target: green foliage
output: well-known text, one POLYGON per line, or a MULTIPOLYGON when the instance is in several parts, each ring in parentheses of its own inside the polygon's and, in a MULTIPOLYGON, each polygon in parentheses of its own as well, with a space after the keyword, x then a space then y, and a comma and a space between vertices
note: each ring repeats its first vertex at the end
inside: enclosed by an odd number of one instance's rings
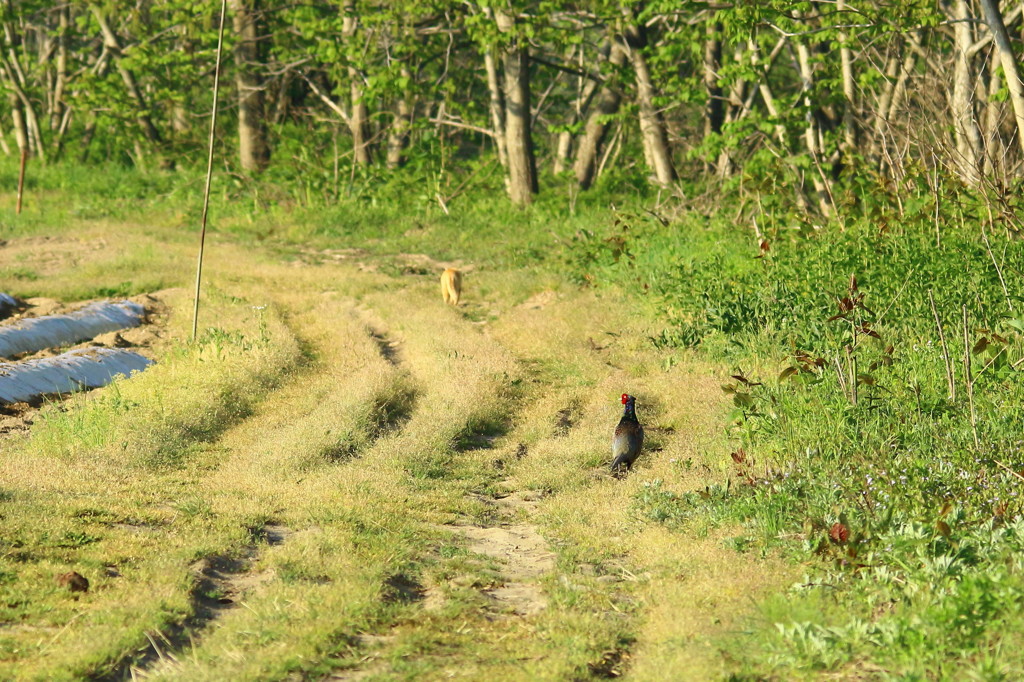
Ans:
MULTIPOLYGON (((1017 472, 1024 470, 1017 415, 1024 413, 1024 382, 1018 369, 1024 350, 1022 317, 1024 249, 1011 218, 988 225, 987 200, 947 190, 937 198, 924 179, 897 199, 879 188, 860 194, 844 223, 816 229, 765 213, 743 219, 751 228, 742 232, 720 216, 665 225, 649 216, 622 213, 602 232, 580 233, 569 261, 580 281, 638 283, 648 305, 666 324, 656 343, 663 346, 697 346, 737 367, 724 389, 732 402, 731 424, 736 445, 722 484, 686 494, 671 492, 655 480, 634 498, 635 513, 673 528, 740 520, 746 529, 735 546, 775 547, 811 563, 811 575, 795 599, 826 604, 821 619, 808 622, 797 604, 773 613, 776 629, 761 634, 774 673, 787 676, 798 670, 850 671, 864 660, 896 674, 932 678, 985 670, 1006 674, 1016 664, 986 656, 993 646, 1015 650, 1024 585, 1017 577, 1023 504, 1017 472), (956 384, 956 398, 950 396, 943 338, 956 384), (940 340, 928 292, 932 293, 944 335, 940 340), (972 367, 969 393, 964 368, 965 356, 972 367), (755 219, 763 236, 760 244, 752 232, 755 219)), ((765 660, 748 655, 753 670, 765 671, 765 660)))
POLYGON ((930 216, 935 200, 923 192, 904 199, 904 216, 893 212, 858 220, 844 230, 795 228, 765 216, 751 219, 762 224, 762 249, 751 232, 740 239, 750 246, 737 248, 737 238, 685 228, 655 235, 647 241, 650 254, 637 257, 651 291, 670 324, 664 341, 687 345, 720 344, 727 335, 730 345, 743 344, 749 337, 768 332, 779 350, 806 349, 834 352, 846 342, 848 327, 829 318, 838 312, 852 275, 872 309, 868 316, 884 338, 909 343, 931 340, 936 333, 927 292, 933 291, 944 326, 951 326, 960 319, 960 304, 967 305, 974 327, 994 328, 1012 315, 1024 295, 1018 279, 1007 275, 1024 270, 1024 246, 1000 226, 989 237, 990 249, 981 238, 982 230, 988 235, 983 205, 962 206, 953 221, 942 219, 937 230, 930 216), (999 270, 994 266, 991 252, 1000 260, 999 270))

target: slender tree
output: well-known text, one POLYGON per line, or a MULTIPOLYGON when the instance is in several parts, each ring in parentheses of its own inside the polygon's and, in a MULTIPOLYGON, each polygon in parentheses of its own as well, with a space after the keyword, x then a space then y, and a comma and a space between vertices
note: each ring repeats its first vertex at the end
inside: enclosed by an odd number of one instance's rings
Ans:
MULTIPOLYGON (((409 90, 405 87, 394 103, 394 111, 392 121, 388 132, 386 166, 390 169, 396 169, 404 165, 406 150, 408 146, 413 114, 413 107, 409 90)), ((412 76, 408 67, 402 66, 401 71, 402 78, 405 83, 411 82, 412 76)))
POLYGON ((595 103, 585 125, 584 131, 579 141, 574 166, 574 172, 579 186, 584 189, 589 188, 595 179, 598 155, 608 130, 610 118, 618 112, 622 96, 621 91, 617 83, 616 72, 626 61, 626 49, 622 41, 613 36, 610 42, 605 80, 596 96, 595 103))
MULTIPOLYGON (((368 110, 363 94, 363 87, 360 72, 350 61, 347 70, 349 82, 350 98, 350 115, 348 123, 353 139, 354 156, 356 164, 365 166, 371 163, 371 159, 368 122, 369 117, 368 110)), ((357 12, 355 0, 344 0, 342 11, 343 15, 342 35, 348 46, 350 51, 354 51, 356 47, 356 42, 359 38, 359 16, 357 12)))
POLYGON ((160 146, 163 140, 160 132, 150 114, 148 101, 143 90, 140 86, 133 70, 127 67, 122 58, 122 50, 120 41, 111 26, 104 11, 97 5, 91 5, 91 10, 102 32, 105 50, 110 54, 123 81, 126 89, 137 108, 138 121, 146 139, 155 146, 160 146))
POLYGON ((999 8, 997 0, 980 0, 986 20, 994 40, 999 60, 1002 67, 1007 86, 1016 124, 1018 145, 1024 153, 1024 87, 1009 35, 999 8))
POLYGON ((952 112, 956 145, 953 161, 962 180, 969 186, 977 186, 981 181, 980 164, 982 153, 982 137, 977 121, 975 106, 975 73, 973 62, 971 16, 967 0, 953 0, 952 5, 946 9, 954 25, 954 63, 953 86, 949 101, 952 112))
POLYGON ((236 41, 234 49, 235 65, 235 80, 238 102, 239 161, 242 169, 249 172, 260 172, 266 168, 270 161, 271 152, 267 137, 263 83, 260 75, 261 59, 258 0, 229 0, 228 4, 232 17, 236 41))
POLYGON ((505 12, 495 12, 495 21, 499 32, 505 36, 506 44, 503 51, 505 115, 505 142, 508 159, 508 189, 511 200, 518 205, 530 204, 538 190, 537 174, 532 135, 529 46, 525 38, 516 34, 515 19, 505 12))
POLYGON ((720 23, 713 20, 707 23, 704 43, 703 66, 703 84, 705 92, 706 102, 704 110, 704 137, 721 134, 725 116, 722 87, 720 83, 719 74, 722 64, 722 41, 721 37, 722 27, 720 23))
POLYGON ((623 33, 628 48, 627 53, 635 75, 637 104, 639 111, 640 130, 646 159, 657 183, 663 185, 668 185, 676 179, 665 125, 654 101, 657 95, 655 85, 644 50, 647 45, 647 31, 644 25, 636 23, 631 16, 626 22, 623 33))

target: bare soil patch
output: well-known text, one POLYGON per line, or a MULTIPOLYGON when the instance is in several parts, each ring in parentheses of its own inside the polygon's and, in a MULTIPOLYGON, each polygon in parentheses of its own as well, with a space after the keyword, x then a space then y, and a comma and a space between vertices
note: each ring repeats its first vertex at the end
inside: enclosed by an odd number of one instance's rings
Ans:
POLYGON ((24 436, 28 434, 39 410, 39 406, 24 402, 9 404, 0 404, 0 439, 11 436, 24 436))
MULTIPOLYGON (((478 495, 473 496, 492 507, 496 513, 496 524, 488 526, 452 524, 443 527, 462 536, 468 541, 467 550, 492 558, 500 564, 499 583, 483 590, 495 601, 495 613, 510 613, 520 616, 528 616, 538 613, 548 605, 539 580, 555 568, 556 559, 547 542, 539 533, 536 526, 521 518, 524 512, 528 516, 542 495, 533 491, 516 491, 505 495, 494 497, 478 495)), ((428 601, 433 597, 428 593, 428 601)))
POLYGON ((499 572, 503 584, 485 589, 485 593, 495 600, 500 608, 522 616, 532 615, 547 607, 547 601, 538 582, 539 578, 555 568, 555 556, 548 548, 547 543, 533 525, 517 524, 507 526, 491 527, 461 526, 452 528, 467 538, 469 551, 496 559, 502 566, 499 572))
POLYGON ((33 236, 8 240, 0 242, 0 251, 5 262, 15 265, 37 278, 56 274, 65 270, 69 267, 93 260, 105 249, 109 247, 108 240, 101 238, 88 239, 84 238, 78 239, 61 236, 33 236))

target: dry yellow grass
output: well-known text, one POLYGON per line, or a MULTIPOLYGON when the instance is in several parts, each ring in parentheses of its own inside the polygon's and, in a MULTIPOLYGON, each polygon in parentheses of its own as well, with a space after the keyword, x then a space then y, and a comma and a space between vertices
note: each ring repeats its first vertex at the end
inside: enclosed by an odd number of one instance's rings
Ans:
POLYGON ((526 411, 532 419, 522 427, 524 437, 538 440, 516 471, 515 483, 553 492, 543 505, 540 519, 551 532, 576 546, 577 557, 591 557, 631 585, 630 593, 639 603, 634 645, 624 669, 628 678, 640 680, 705 680, 726 677, 729 667, 721 649, 724 641, 756 614, 756 603, 768 593, 791 584, 794 570, 780 561, 741 556, 722 542, 740 529, 719 528, 709 531, 698 523, 682 534, 635 518, 630 503, 640 487, 658 481, 666 491, 686 492, 726 480, 729 447, 723 435, 724 400, 713 369, 685 356, 674 364, 639 340, 647 333, 630 314, 628 301, 571 294, 542 308, 521 308, 501 317, 494 333, 520 355, 534 359, 561 377, 556 391, 549 385, 540 401, 526 411), (616 397, 624 391, 638 396, 638 413, 647 430, 647 446, 634 473, 622 482, 610 478, 606 470, 611 430, 620 415, 616 397), (567 433, 558 432, 550 416, 560 408, 575 419, 567 433))
MULTIPOLYGON (((473 294, 457 311, 438 300, 434 277, 389 277, 345 265, 288 264, 225 243, 210 251, 201 327, 217 327, 200 345, 167 345, 159 365, 136 379, 75 399, 2 462, 4 514, 20 519, 8 529, 34 561, 15 568, 13 588, 30 588, 19 626, 0 635, 0 676, 33 679, 127 673, 134 664, 147 676, 181 680, 252 679, 344 672, 350 678, 559 680, 623 672, 637 679, 706 679, 727 671, 719 646, 749 615, 756 596, 787 582, 778 563, 739 555, 722 544, 728 529, 669 531, 638 514, 635 501, 645 485, 659 480, 666 490, 689 491, 726 477, 721 395, 712 370, 685 356, 669 359, 645 342, 650 331, 622 298, 583 292, 516 273, 475 272, 473 294), (514 581, 515 568, 466 539, 499 536, 510 525, 545 541, 556 560, 525 579, 522 594, 539 594, 547 607, 516 616, 495 595, 514 581), (638 411, 648 430, 647 448, 634 472, 622 481, 608 476, 610 433, 620 414, 616 397, 626 391, 638 396, 638 411), (95 588, 76 601, 46 585, 53 575, 73 568, 87 573, 95 588), (496 532, 459 532, 460 525, 477 524, 496 532), (50 538, 79 538, 81 545, 56 546, 50 538), (235 604, 214 606, 223 591, 235 604)), ((171 294, 170 337, 184 340, 189 326, 188 294, 171 294)), ((54 270, 50 293, 73 292, 80 269, 54 270)))

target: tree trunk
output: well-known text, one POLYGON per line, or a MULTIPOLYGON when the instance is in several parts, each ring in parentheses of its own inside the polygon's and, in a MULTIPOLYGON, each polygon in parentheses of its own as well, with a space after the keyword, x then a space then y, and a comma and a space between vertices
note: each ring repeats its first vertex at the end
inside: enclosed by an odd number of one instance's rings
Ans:
POLYGON ((627 26, 625 31, 629 50, 628 54, 636 79, 640 126, 645 156, 658 184, 665 186, 677 179, 672 164, 671 155, 664 123, 654 104, 656 92, 647 62, 642 50, 646 42, 644 27, 632 24, 627 26))
MULTIPOLYGON (((91 152, 91 143, 95 136, 97 128, 97 114, 95 109, 88 111, 84 128, 79 138, 79 163, 85 163, 89 160, 91 152)), ((102 79, 109 69, 110 59, 110 51, 105 45, 100 53, 91 64, 90 69, 98 79, 102 79)))
MULTIPOLYGON (((586 117, 598 93, 599 79, 583 75, 587 68, 584 58, 584 49, 581 45, 579 66, 581 72, 577 98, 573 107, 570 122, 573 128, 586 117)), ((574 132, 564 129, 558 136, 558 141, 555 151, 554 170, 556 174, 564 172, 569 168, 572 157, 572 142, 575 137, 574 132)), ((601 62, 607 61, 615 49, 615 38, 613 36, 602 45, 599 53, 601 62)), ((622 57, 620 57, 616 66, 622 66, 622 57)), ((622 53, 622 47, 617 51, 622 53)))
POLYGON ((355 164, 363 166, 369 166, 372 160, 370 152, 370 136, 368 122, 368 110, 363 97, 363 91, 358 71, 353 68, 349 68, 351 103, 350 130, 353 136, 354 156, 355 164))
POLYGON ((90 157, 90 151, 92 139, 94 138, 97 127, 97 121, 95 112, 91 112, 82 133, 79 144, 80 150, 79 159, 80 163, 87 163, 90 157))
POLYGON ((885 116, 887 121, 891 121, 902 108, 906 100, 908 82, 916 67, 917 59, 917 54, 916 50, 920 48, 921 42, 921 33, 916 31, 910 34, 909 39, 911 47, 903 60, 900 73, 897 78, 885 116))
POLYGON ((273 112, 271 120, 274 125, 279 125, 284 122, 289 113, 291 102, 290 90, 294 81, 294 76, 291 71, 287 71, 280 76, 280 80, 276 89, 277 94, 272 104, 272 108, 273 112))
MULTIPOLYGON (((767 71, 758 85, 758 89, 769 115, 773 118, 779 118, 779 112, 775 102, 774 96, 767 81, 767 71)), ((790 153, 790 147, 785 127, 780 123, 775 123, 773 127, 776 139, 779 144, 781 149, 786 153, 790 153)), ((758 49, 753 40, 748 41, 748 47, 751 53, 752 66, 757 67, 759 59, 758 49)))
MULTIPOLYGON (((856 126, 855 107, 855 95, 852 52, 847 42, 848 38, 847 34, 841 31, 839 35, 842 82, 844 99, 843 116, 843 153, 847 155, 853 153, 858 148, 858 132, 856 126)), ((837 13, 843 13, 846 8, 846 0, 837 0, 837 13)))
MULTIPOLYGON (((28 83, 18 57, 17 47, 21 44, 21 36, 11 22, 4 22, 3 26, 6 54, 0 54, 0 75, 8 90, 15 132, 20 150, 27 150, 45 160, 42 132, 33 102, 26 90, 28 83)), ((7 10, 11 11, 9 2, 7 10)))
MULTIPOLYGON (((503 54, 505 87, 505 138, 508 161, 509 194, 513 203, 520 206, 530 204, 538 190, 536 167, 531 130, 531 99, 529 73, 530 59, 526 42, 518 38, 514 38, 503 54)), ((503 33, 511 33, 514 19, 502 13, 495 13, 498 28, 503 33)))
POLYGON ((259 43, 258 0, 228 0, 237 40, 234 50, 235 64, 235 78, 238 101, 239 162, 243 171, 259 173, 269 165, 271 153, 267 138, 264 95, 262 79, 258 70, 261 65, 261 53, 259 43))
POLYGON ((501 74, 497 68, 494 49, 489 47, 484 52, 484 61, 490 98, 489 107, 491 118, 492 137, 494 141, 499 162, 504 172, 506 190, 509 191, 508 164, 505 130, 505 108, 504 87, 501 74))
MULTIPOLYGON (((881 154, 883 137, 889 132, 889 114, 890 106, 897 84, 897 79, 903 76, 902 70, 900 70, 901 58, 898 53, 889 55, 883 72, 884 84, 877 98, 874 116, 873 133, 868 150, 868 157, 881 169, 881 154)), ((905 50, 908 59, 914 53, 909 50, 905 50)), ((902 42, 896 41, 903 49, 902 42)))
POLYGON ((49 124, 50 131, 57 130, 61 124, 66 107, 64 96, 68 80, 68 49, 70 25, 70 5, 66 4, 58 9, 57 44, 55 66, 55 76, 49 124))
MULTIPOLYGON (((596 175, 598 154, 610 124, 608 118, 618 112, 621 99, 621 93, 614 83, 614 79, 608 79, 601 87, 596 97, 596 102, 593 110, 588 117, 584 131, 579 141, 573 169, 579 186, 583 189, 588 189, 592 184, 596 175)), ((615 70, 622 66, 626 58, 625 46, 617 39, 612 39, 608 62, 615 70)))
MULTIPOLYGON (((735 79, 731 85, 728 98, 728 106, 724 107, 723 126, 741 119, 746 116, 752 104, 755 90, 749 86, 745 79, 735 79)), ((723 147, 716 163, 717 173, 720 178, 726 178, 733 174, 735 167, 731 150, 727 147, 723 147)), ((743 45, 736 45, 734 52, 734 63, 741 63, 743 59, 743 45)))
POLYGON ((969 186, 975 187, 980 184, 979 162, 982 154, 982 139, 975 115, 974 98, 974 71, 971 61, 970 50, 972 42, 971 19, 967 0, 954 0, 954 58, 953 91, 950 103, 953 117, 956 148, 955 153, 955 162, 962 181, 969 186))
POLYGON ((1006 149, 1000 134, 1000 124, 1002 119, 1003 103, 998 101, 996 95, 1001 87, 1001 82, 997 72, 1000 60, 997 50, 992 50, 990 57, 989 64, 986 75, 987 85, 985 96, 984 113, 982 131, 985 152, 983 158, 983 177, 993 177, 1001 167, 1006 149))
MULTIPOLYGON (((563 130, 558 135, 556 143, 552 169, 555 174, 558 175, 566 171, 572 155, 572 145, 574 137, 571 131, 567 130, 563 130)), ((577 120, 575 115, 572 117, 577 120)))
MULTIPOLYGON (((181 99, 175 98, 170 105, 170 122, 171 128, 174 138, 179 139, 183 137, 188 131, 190 127, 185 102, 181 99)), ((177 28, 178 37, 176 41, 176 47, 182 53, 190 57, 194 56, 195 46, 192 41, 188 38, 187 31, 187 27, 183 24, 177 28)))
MULTIPOLYGON (((566 164, 571 156, 572 142, 574 136, 572 130, 562 130, 557 135, 552 163, 554 175, 558 175, 566 171, 566 164)), ((578 75, 577 80, 575 105, 569 116, 570 126, 579 121, 586 106, 585 93, 589 88, 592 94, 597 85, 588 79, 584 82, 584 76, 578 75)), ((576 46, 574 45, 569 49, 565 59, 567 63, 572 59, 576 46)), ((585 46, 579 46, 581 61, 585 46)))
MULTIPOLYGON (((388 134, 386 165, 390 169, 396 169, 405 164, 405 152, 408 142, 412 118, 412 108, 408 91, 404 91, 395 104, 396 110, 388 134)), ((407 82, 411 81, 411 74, 407 67, 402 67, 401 74, 407 82)))
POLYGON ((798 68, 801 77, 806 124, 804 137, 807 151, 811 158, 815 169, 811 174, 812 183, 815 189, 821 214, 827 217, 831 214, 831 203, 827 183, 821 167, 822 149, 818 119, 809 94, 813 86, 813 74, 811 68, 809 56, 809 49, 805 43, 799 41, 796 45, 798 68))
POLYGON ((15 140, 19 150, 29 150, 29 136, 19 97, 11 91, 8 96, 8 104, 10 108, 15 140))
MULTIPOLYGON (((369 147, 368 110, 363 97, 363 91, 360 73, 351 63, 347 69, 350 83, 351 114, 349 120, 349 127, 352 135, 354 159, 355 164, 362 166, 369 166, 372 160, 369 147)), ((355 40, 358 32, 358 17, 355 6, 355 0, 345 0, 343 6, 344 15, 342 33, 345 40, 350 43, 355 40)))
POLYGON ((721 133, 724 117, 724 104, 722 100, 722 89, 719 82, 719 72, 721 68, 722 57, 721 24, 717 22, 709 22, 706 29, 707 35, 704 45, 703 74, 703 83, 707 100, 704 111, 704 138, 721 133))
MULTIPOLYGON (((598 87, 598 80, 581 75, 579 77, 583 82, 577 86, 578 93, 569 123, 574 126, 583 118, 590 107, 598 87)), ((553 170, 555 174, 560 174, 566 170, 572 155, 572 144, 574 137, 573 132, 566 130, 559 133, 554 157, 553 170)), ((580 69, 584 69, 582 45, 581 47, 580 58, 580 69)), ((611 46, 602 50, 606 58, 611 46)))
POLYGON ((9 99, 16 136, 20 149, 25 149, 45 160, 45 150, 43 146, 42 134, 36 114, 31 100, 19 81, 19 74, 13 61, 4 56, 0 56, 0 71, 10 93, 9 99))
POLYGON ((868 157, 880 172, 885 172, 887 163, 892 160, 882 153, 886 146, 886 136, 892 135, 890 127, 891 121, 895 120, 905 101, 908 81, 916 66, 917 54, 916 50, 920 45, 921 35, 915 31, 909 35, 910 45, 901 41, 899 50, 888 59, 885 72, 886 84, 878 98, 875 112, 872 137, 868 150, 868 157))
POLYGON ((1024 153, 1024 87, 1007 30, 998 6, 998 0, 980 0, 987 22, 992 33, 1007 84, 1017 129, 1017 138, 1020 148, 1024 153))
MULTIPOLYGON (((758 91, 770 116, 777 119, 779 115, 779 111, 769 84, 767 80, 768 74, 766 69, 758 86, 758 91)), ((791 150, 785 128, 781 123, 776 123, 773 127, 776 139, 783 155, 788 155, 791 150)), ((809 211, 807 200, 803 193, 802 182, 803 176, 799 169, 793 168, 795 172, 801 180, 800 184, 795 187, 795 197, 798 207, 804 211, 809 211)), ((751 54, 751 65, 756 68, 759 62, 759 50, 754 40, 750 39, 748 43, 748 50, 751 54)))

